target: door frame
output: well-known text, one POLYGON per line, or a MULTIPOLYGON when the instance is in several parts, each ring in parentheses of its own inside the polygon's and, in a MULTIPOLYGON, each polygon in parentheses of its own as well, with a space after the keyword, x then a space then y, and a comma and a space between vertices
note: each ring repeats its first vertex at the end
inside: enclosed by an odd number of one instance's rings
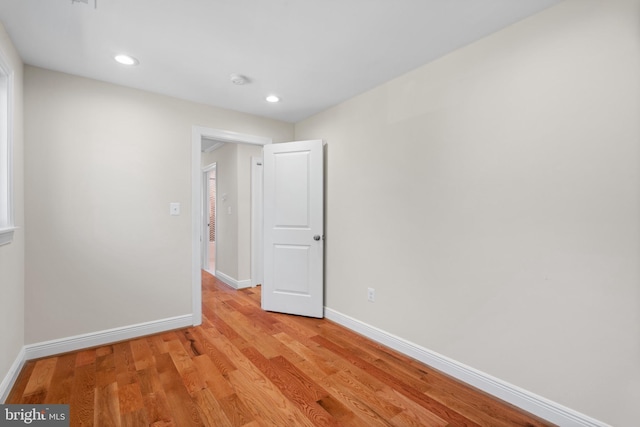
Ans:
POLYGON ((263 224, 263 169, 262 167, 263 157, 251 156, 251 283, 252 287, 263 284, 263 273, 264 269, 263 260, 263 239, 264 235, 263 224))
POLYGON ((207 139, 230 143, 242 143, 262 146, 273 143, 272 138, 246 134, 220 129, 216 129, 192 125, 191 150, 191 219, 192 241, 192 263, 191 267, 192 283, 192 324, 196 326, 202 324, 202 278, 201 274, 202 224, 201 216, 203 199, 203 184, 202 180, 201 151, 202 140, 207 139))
MULTIPOLYGON (((212 172, 215 176, 216 168, 216 162, 202 167, 202 190, 201 217, 202 224, 201 233, 201 266, 211 273, 215 276, 215 270, 212 272, 209 264, 209 239, 211 223, 210 218, 210 192, 211 186, 210 179, 212 172)), ((214 236, 216 232, 215 227, 216 222, 214 218, 214 236)), ((215 211, 215 215, 217 218, 217 208, 215 211)), ((217 198, 217 190, 215 193, 217 198)))

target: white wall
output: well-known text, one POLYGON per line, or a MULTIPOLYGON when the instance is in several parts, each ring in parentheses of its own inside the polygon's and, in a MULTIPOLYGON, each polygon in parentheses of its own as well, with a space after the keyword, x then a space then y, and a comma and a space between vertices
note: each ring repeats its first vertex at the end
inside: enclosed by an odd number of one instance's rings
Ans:
POLYGON ((26 343, 34 343, 178 316, 191 313, 191 138, 193 125, 270 137, 276 142, 292 139, 293 125, 33 67, 25 67, 26 205, 27 240, 26 261, 26 343), (181 216, 169 216, 169 202, 181 202, 181 216))
POLYGON ((251 157, 262 157, 262 146, 246 144, 236 144, 238 151, 237 163, 238 179, 238 280, 247 280, 251 279, 251 157))
POLYGON ((216 261, 215 270, 237 280, 238 276, 238 208, 237 144, 228 143, 212 152, 202 154, 202 161, 203 167, 216 162, 216 183, 217 187, 216 198, 216 261), (231 208, 231 215, 227 212, 231 208))
POLYGON ((24 344, 24 269, 25 265, 24 254, 25 243, 24 212, 24 154, 23 131, 23 64, 2 24, 0 24, 0 50, 5 58, 9 61, 14 70, 13 154, 14 204, 15 225, 19 228, 15 231, 13 242, 6 245, 0 246, 0 335, 2 342, 0 346, 0 383, 9 380, 8 375, 24 344))
POLYGON ((640 416, 640 104, 640 0, 567 0, 559 5, 297 124, 296 140, 322 138, 328 142, 327 181, 326 306, 603 421, 620 426, 636 425, 640 416), (367 287, 376 288, 376 303, 366 302, 367 287))
POLYGON ((216 247, 217 255, 217 260, 216 270, 237 281, 248 281, 251 277, 251 163, 251 156, 262 157, 262 146, 247 144, 239 144, 229 143, 211 152, 202 154, 202 165, 206 166, 215 162, 217 170, 218 188, 217 200, 218 208, 217 215, 219 236, 216 247), (222 194, 227 194, 227 201, 222 200, 222 194), (228 214, 228 208, 231 208, 231 214, 228 214))

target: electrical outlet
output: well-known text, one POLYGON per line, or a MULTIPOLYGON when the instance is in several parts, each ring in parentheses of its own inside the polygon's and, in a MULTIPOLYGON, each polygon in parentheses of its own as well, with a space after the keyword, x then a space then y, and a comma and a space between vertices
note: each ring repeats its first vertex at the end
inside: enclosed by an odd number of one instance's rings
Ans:
POLYGON ((368 288, 367 293, 367 298, 369 302, 374 302, 375 300, 375 289, 373 288, 368 288))

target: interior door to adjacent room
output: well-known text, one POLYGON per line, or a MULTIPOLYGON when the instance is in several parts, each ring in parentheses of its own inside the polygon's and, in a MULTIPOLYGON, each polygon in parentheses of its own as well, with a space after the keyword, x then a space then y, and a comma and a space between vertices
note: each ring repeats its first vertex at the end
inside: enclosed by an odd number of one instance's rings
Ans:
POLYGON ((320 318, 323 317, 324 293, 323 285, 324 245, 323 192, 323 142, 318 140, 265 145, 264 150, 264 280, 262 288, 262 306, 265 310, 320 318))

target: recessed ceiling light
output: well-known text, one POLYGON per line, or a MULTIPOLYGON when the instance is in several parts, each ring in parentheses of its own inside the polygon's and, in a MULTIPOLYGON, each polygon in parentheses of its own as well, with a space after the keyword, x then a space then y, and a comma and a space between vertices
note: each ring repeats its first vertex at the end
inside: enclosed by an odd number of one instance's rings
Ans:
POLYGON ((125 65, 131 66, 138 65, 139 61, 135 58, 131 56, 122 54, 118 54, 113 58, 119 63, 125 65))
POLYGON ((280 98, 278 96, 274 95, 270 95, 266 97, 266 101, 272 103, 276 103, 280 101, 280 98))

